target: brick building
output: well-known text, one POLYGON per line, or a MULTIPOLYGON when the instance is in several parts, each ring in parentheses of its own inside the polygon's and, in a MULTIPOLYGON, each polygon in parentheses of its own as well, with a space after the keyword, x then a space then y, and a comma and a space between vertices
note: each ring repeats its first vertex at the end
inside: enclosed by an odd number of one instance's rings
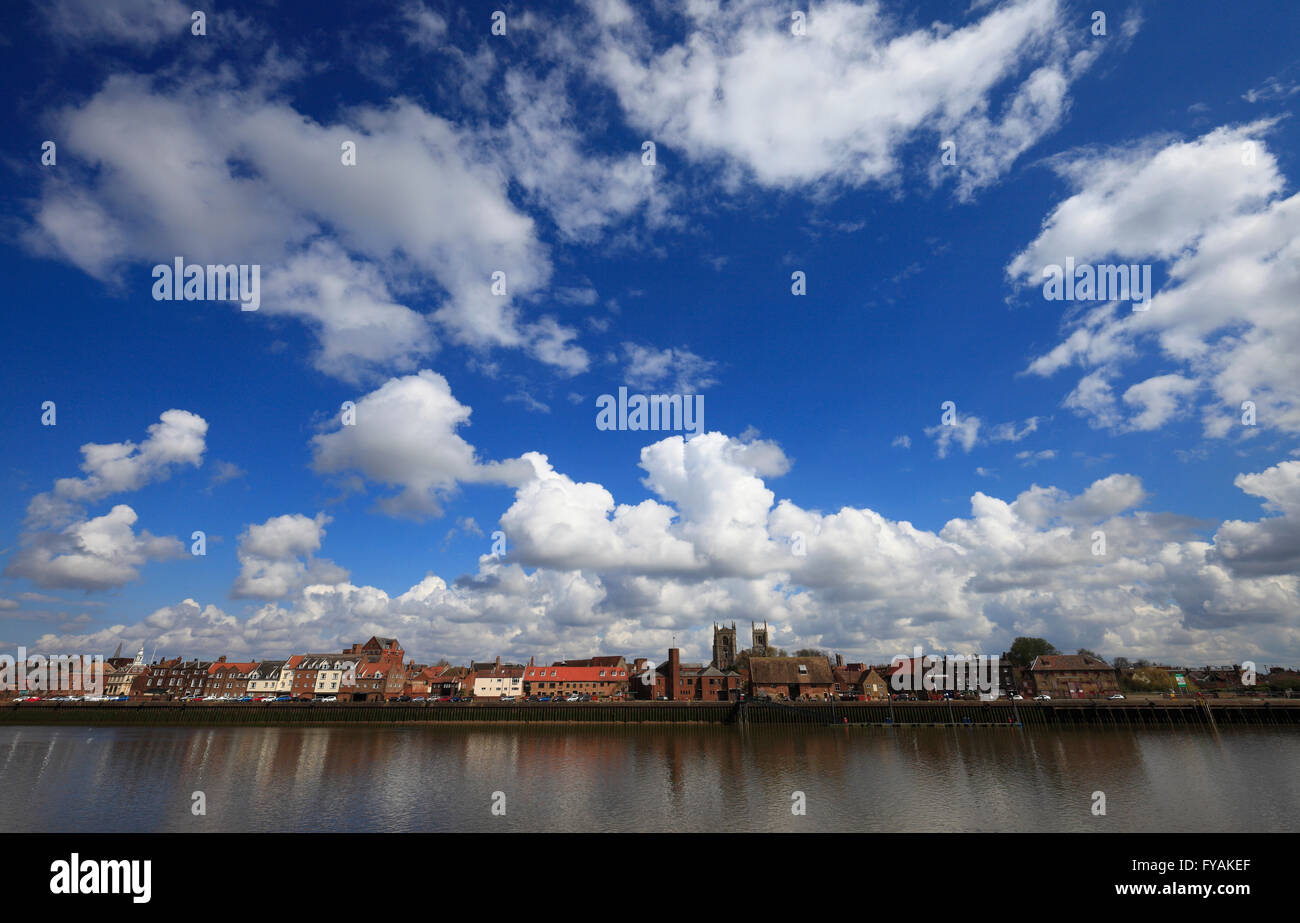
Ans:
POLYGON ((1097 658, 1086 655, 1039 655, 1028 670, 1035 694, 1046 694, 1056 698, 1080 698, 1103 697, 1119 692, 1118 675, 1114 667, 1097 658))
POLYGON ((824 699, 833 694, 834 679, 830 664, 825 657, 751 657, 749 664, 751 680, 751 695, 759 698, 824 699))
POLYGON ((889 700, 889 689, 886 681, 876 669, 872 668, 862 673, 858 680, 857 692, 867 701, 889 700))
POLYGON ((652 670, 645 659, 638 657, 632 671, 630 688, 634 696, 641 699, 667 699, 671 701, 729 701, 739 698, 741 690, 740 675, 733 671, 722 671, 711 665, 680 663, 680 649, 673 648, 668 651, 668 660, 652 670))
POLYGON ((857 695, 862 693, 860 689, 862 676, 867 670, 867 664, 858 662, 845 664, 841 655, 835 654, 835 666, 832 669, 832 691, 837 697, 848 694, 857 695))
POLYGON ((145 666, 132 686, 132 691, 122 694, 137 695, 151 698, 172 699, 207 695, 209 673, 214 664, 225 664, 225 656, 216 661, 193 660, 184 661, 179 658, 163 660, 145 666))
POLYGON ((285 667, 293 672, 288 691, 293 697, 312 698, 332 696, 346 698, 353 697, 357 689, 356 682, 361 655, 341 652, 337 653, 315 653, 292 656, 285 667))
POLYGON ((222 660, 213 664, 209 669, 204 691, 204 696, 217 696, 231 698, 237 698, 246 694, 249 677, 258 665, 252 662, 236 663, 222 660))
POLYGON ((624 695, 628 690, 629 672, 625 666, 540 666, 528 665, 523 672, 523 695, 557 695, 586 694, 604 698, 624 695))

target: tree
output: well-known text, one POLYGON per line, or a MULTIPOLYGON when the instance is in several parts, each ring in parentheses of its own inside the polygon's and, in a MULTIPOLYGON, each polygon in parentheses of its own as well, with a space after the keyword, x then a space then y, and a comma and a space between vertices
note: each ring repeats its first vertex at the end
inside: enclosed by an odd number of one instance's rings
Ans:
POLYGON ((827 656, 825 652, 819 649, 811 648, 804 648, 796 651, 795 656, 800 657, 823 657, 827 656))
POLYGON ((1089 649, 1082 648, 1077 651, 1077 655, 1090 657, 1094 659, 1100 660, 1104 659, 1097 654, 1089 649))
POLYGON ((1029 637, 1017 637, 1008 651, 1013 665, 1023 668, 1029 667, 1036 657, 1044 655, 1054 655, 1058 653, 1057 649, 1045 639, 1029 637))

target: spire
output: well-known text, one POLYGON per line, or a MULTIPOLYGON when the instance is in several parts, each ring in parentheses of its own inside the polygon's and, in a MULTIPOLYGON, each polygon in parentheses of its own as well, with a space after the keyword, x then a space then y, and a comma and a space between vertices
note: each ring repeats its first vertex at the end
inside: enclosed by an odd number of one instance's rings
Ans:
POLYGON ((116 659, 121 656, 122 648, 122 642, 119 642, 115 652, 113 655, 112 659, 116 659))

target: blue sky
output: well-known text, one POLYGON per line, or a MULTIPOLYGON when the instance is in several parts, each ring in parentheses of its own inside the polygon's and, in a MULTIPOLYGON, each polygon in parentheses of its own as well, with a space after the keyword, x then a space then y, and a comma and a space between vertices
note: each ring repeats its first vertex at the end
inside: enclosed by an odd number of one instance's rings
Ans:
POLYGON ((798 36, 783 5, 630 6, 614 2, 506 7, 506 35, 493 35, 489 10, 411 0, 359 18, 305 4, 214 6, 195 36, 189 10, 164 0, 65 2, 7 8, 1 29, 10 138, 5 161, 4 490, 0 491, 0 642, 87 653, 146 642, 168 653, 268 656, 394 633, 419 657, 657 655, 672 641, 705 658, 711 622, 767 618, 783 647, 817 646, 877 660, 911 648, 999 651, 1018 634, 1044 634, 1063 648, 1201 662, 1294 661, 1300 653, 1300 503, 1296 156, 1300 11, 1272 5, 1116 4, 1095 36, 1090 7, 1054 0, 964 4, 813 4, 798 36), (1065 260, 1150 264, 1157 291, 1149 307, 1045 301, 1040 270, 1065 260), (152 299, 152 267, 174 258, 260 266, 263 307, 152 299), (597 430, 595 399, 618 391, 704 394, 706 435, 597 430), (194 529, 209 537, 205 557, 187 553, 194 529), (358 403, 358 426, 340 425, 342 402, 358 403), (356 141, 356 165, 341 163, 340 141, 356 141), (496 269, 507 272, 508 295, 489 292, 496 269), (1240 424, 1242 400, 1257 404, 1256 425, 1240 424), (57 425, 41 426, 42 402, 56 402, 57 425), (507 556, 491 557, 494 531, 506 532, 507 556), (942 426, 942 402, 954 401, 958 426, 942 426), (806 272, 807 295, 791 294, 792 272, 806 272))

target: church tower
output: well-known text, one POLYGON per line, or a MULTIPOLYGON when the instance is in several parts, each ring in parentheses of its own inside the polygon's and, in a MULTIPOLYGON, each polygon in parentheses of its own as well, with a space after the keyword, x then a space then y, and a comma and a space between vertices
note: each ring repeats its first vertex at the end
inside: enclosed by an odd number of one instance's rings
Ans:
POLYGON ((714 623, 713 634, 713 658, 712 665, 720 671, 729 671, 735 663, 737 650, 736 643, 736 629, 734 621, 730 628, 714 623))
POLYGON ((756 627, 755 623, 751 622, 752 644, 751 654, 756 657, 765 657, 769 656, 768 627, 765 620, 762 629, 756 627))

